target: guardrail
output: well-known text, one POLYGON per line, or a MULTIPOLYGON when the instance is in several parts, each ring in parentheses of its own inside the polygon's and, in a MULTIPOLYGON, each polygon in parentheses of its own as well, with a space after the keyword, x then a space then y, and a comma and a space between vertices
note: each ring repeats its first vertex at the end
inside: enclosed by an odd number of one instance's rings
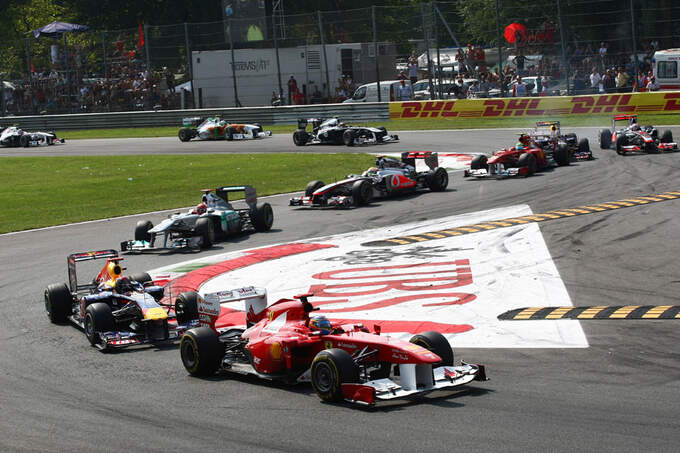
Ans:
POLYGON ((16 124, 27 130, 64 130, 136 127, 180 126, 184 117, 204 117, 218 115, 232 122, 259 123, 268 125, 277 124, 295 124, 298 118, 327 117, 337 116, 343 120, 350 122, 383 121, 389 120, 389 103, 379 103, 317 104, 297 106, 261 107, 171 110, 99 113, 59 115, 13 116, 0 117, 0 126, 4 127, 16 124))

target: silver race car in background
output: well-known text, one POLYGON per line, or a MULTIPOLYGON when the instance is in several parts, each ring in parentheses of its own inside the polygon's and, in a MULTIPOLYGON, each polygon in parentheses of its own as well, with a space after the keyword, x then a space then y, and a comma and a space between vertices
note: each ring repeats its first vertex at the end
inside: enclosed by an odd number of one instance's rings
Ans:
POLYGON ((341 122, 336 118, 324 119, 311 118, 307 119, 302 118, 298 120, 298 128, 293 135, 293 143, 298 146, 303 146, 307 144, 321 144, 355 146, 356 145, 385 143, 391 141, 396 141, 399 139, 397 135, 390 135, 384 127, 373 127, 351 126, 341 122), (310 123, 312 126, 312 131, 307 133, 307 128, 310 123))
POLYGON ((237 233, 255 231, 262 232, 270 230, 273 223, 273 211, 269 203, 257 204, 256 190, 251 186, 238 186, 222 187, 214 189, 204 189, 201 203, 187 212, 172 214, 156 226, 150 221, 139 221, 136 226, 134 240, 121 241, 121 251, 128 252, 191 247, 210 248, 215 241, 237 233), (235 192, 244 192, 248 208, 235 209, 229 201, 228 195, 235 192), (156 243, 160 236, 163 244, 156 243))
POLYGON ((51 145, 59 143, 64 143, 65 139, 59 139, 54 132, 28 132, 23 130, 16 126, 10 126, 5 128, 0 128, 0 145, 8 147, 24 147, 46 145, 51 145))

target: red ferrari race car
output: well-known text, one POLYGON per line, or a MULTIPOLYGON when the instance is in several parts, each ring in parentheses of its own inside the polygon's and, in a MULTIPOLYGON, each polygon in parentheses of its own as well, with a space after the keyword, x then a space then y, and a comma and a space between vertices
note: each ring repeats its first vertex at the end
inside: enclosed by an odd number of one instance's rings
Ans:
POLYGON ((188 372, 196 376, 210 376, 219 371, 247 375, 289 383, 310 382, 321 400, 336 402, 345 401, 373 406, 377 400, 387 400, 440 389, 460 386, 476 380, 485 381, 485 366, 462 363, 454 367, 454 356, 449 342, 438 332, 425 332, 415 336, 408 342, 381 335, 378 328, 373 334, 361 324, 335 325, 323 316, 309 316, 316 309, 308 300, 311 294, 298 295, 293 299, 282 299, 267 307, 266 290, 249 287, 209 294, 199 300, 198 307, 201 326, 187 331, 180 342, 181 359, 188 372), (246 328, 220 323, 221 304, 243 300, 246 305, 246 328))
POLYGON ((544 149, 530 134, 520 134, 519 142, 513 147, 496 151, 489 158, 485 155, 477 155, 472 158, 470 168, 464 171, 464 176, 477 178, 492 177, 503 178, 517 176, 532 176, 537 170, 557 166, 565 166, 570 164, 571 157, 568 147, 565 143, 560 144, 554 149, 548 147, 544 149))
POLYGON ((640 127, 637 122, 637 115, 627 115, 614 115, 612 122, 612 129, 602 129, 599 134, 600 147, 605 150, 614 146, 618 155, 624 155, 630 152, 638 152, 653 153, 674 151, 678 151, 678 145, 673 140, 672 132, 669 130, 665 130, 659 139, 658 130, 650 125, 640 127), (622 128, 617 129, 617 122, 625 122, 627 124, 622 128))
POLYGON ((291 198, 289 204, 293 206, 314 207, 337 207, 344 208, 368 204, 373 198, 386 197, 407 193, 426 188, 432 191, 444 191, 448 185, 449 177, 446 169, 438 166, 438 153, 426 152, 402 152, 401 161, 387 156, 378 156, 375 167, 371 167, 360 175, 350 174, 345 179, 326 185, 320 181, 312 181, 307 185, 304 196, 291 198), (416 159, 423 159, 430 170, 420 172, 416 171, 416 159))
POLYGON ((163 282, 153 282, 147 273, 132 274, 129 278, 122 275, 121 259, 115 249, 71 254, 67 259, 69 284, 50 284, 44 292, 45 308, 49 318, 54 323, 65 323, 69 321, 84 330, 86 336, 92 345, 103 351, 118 348, 148 343, 157 343, 178 338, 187 330, 198 325, 197 293, 190 291, 179 294, 172 305, 160 304, 164 294, 163 282), (86 278, 83 283, 79 282, 75 266, 81 262, 106 258, 106 262, 94 279, 86 278))

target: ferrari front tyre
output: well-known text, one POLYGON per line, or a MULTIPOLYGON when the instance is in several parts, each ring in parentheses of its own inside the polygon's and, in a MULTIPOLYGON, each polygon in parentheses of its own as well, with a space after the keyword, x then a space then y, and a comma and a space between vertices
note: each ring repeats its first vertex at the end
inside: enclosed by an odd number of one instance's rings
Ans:
POLYGON ((616 144, 616 150, 617 154, 621 155, 625 155, 626 153, 625 146, 628 146, 629 142, 628 137, 625 135, 619 135, 621 136, 617 137, 616 144))
POLYGON ((589 142, 587 138, 583 138, 579 140, 578 145, 578 152, 581 153, 589 153, 590 151, 589 142))
POLYGON ((555 151, 554 156, 555 162, 560 166, 568 166, 570 163, 570 153, 568 147, 565 143, 560 143, 555 151))
POLYGON ((673 142, 673 138, 672 131, 670 130, 664 130, 664 132, 662 134, 660 141, 662 143, 671 143, 673 142))
POLYGON ((445 169, 441 167, 437 167, 432 171, 427 174, 427 184, 430 190, 436 192, 445 191, 448 185, 449 179, 448 173, 445 169))
POLYGON ((129 277, 130 280, 137 282, 143 285, 144 285, 149 282, 152 282, 152 279, 149 274, 145 272, 143 272, 139 273, 131 274, 129 277))
POLYGON ((350 354, 342 349, 333 348, 320 351, 315 357, 311 366, 311 380, 312 386, 320 398, 325 401, 336 402, 343 400, 342 393, 342 383, 355 383, 359 381, 359 377, 358 368, 354 362, 350 354))
POLYGON ((219 369, 222 352, 223 352, 216 332, 208 327, 199 327, 188 330, 182 337, 180 343, 180 350, 182 362, 187 371, 194 376, 206 377, 212 375, 219 369))
POLYGON ((354 130, 350 129, 343 131, 343 135, 342 137, 344 145, 349 146, 354 146, 355 132, 354 130))
POLYGON ((372 196, 372 191, 373 191, 371 183, 367 180, 363 179, 354 182, 352 186, 352 197, 354 206, 361 206, 370 203, 372 196))
POLYGON ((88 305, 85 312, 84 325, 84 331, 91 345, 95 345, 100 342, 100 333, 114 331, 115 329, 115 319, 112 313, 111 307, 107 303, 98 302, 88 305))
POLYGON ((537 168, 537 163, 534 154, 524 153, 519 158, 517 163, 518 167, 525 167, 528 169, 527 176, 531 176, 536 172, 537 168))
POLYGON ((611 147, 612 143, 612 133, 611 131, 607 129, 602 129, 599 134, 600 142, 600 148, 603 149, 608 149, 611 147))
POLYGON ((175 301, 175 313, 178 324, 185 324, 198 319, 198 293, 194 291, 181 292, 175 301))
POLYGON ((309 134, 306 131, 302 130, 298 130, 294 132, 293 137, 293 141, 296 146, 303 146, 307 143, 309 138, 309 134))
POLYGON ((433 367, 442 366, 453 366, 454 362, 454 356, 453 351, 449 342, 441 333, 434 331, 426 331, 411 337, 410 342, 423 347, 428 350, 438 355, 443 360, 437 364, 433 364, 433 367))
POLYGON ((313 195, 315 191, 324 186, 325 184, 321 181, 316 180, 308 183, 305 190, 305 196, 309 197, 313 195))
POLYGON ((44 293, 45 308, 49 318, 52 323, 63 323, 67 321, 68 316, 72 313, 73 299, 69 289, 66 284, 52 284, 48 286, 44 293))
POLYGON ((144 241, 151 242, 151 236, 149 232, 153 227, 153 223, 147 220, 145 221, 138 221, 135 228, 135 236, 134 234, 135 241, 144 241))
POLYGON ((253 210, 251 212, 251 220, 257 232, 262 232, 269 231, 273 224, 274 217, 272 208, 269 203, 264 203, 259 205, 253 210))
POLYGON ((191 130, 192 129, 186 128, 180 128, 178 132, 178 137, 180 141, 185 142, 190 141, 191 137, 192 137, 191 130))
POLYGON ((479 169, 486 169, 487 167, 487 156, 483 155, 477 155, 472 158, 470 167, 472 170, 479 169))
POLYGON ((212 247, 215 238, 214 235, 214 226, 211 219, 208 217, 200 217, 197 221, 194 230, 196 235, 201 237, 201 241, 200 248, 205 249, 212 247))

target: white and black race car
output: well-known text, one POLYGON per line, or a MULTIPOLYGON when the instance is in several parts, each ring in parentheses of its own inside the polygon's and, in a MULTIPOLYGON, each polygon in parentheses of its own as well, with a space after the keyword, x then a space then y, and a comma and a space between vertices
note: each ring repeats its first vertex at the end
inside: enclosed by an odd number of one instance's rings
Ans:
POLYGON ((341 122, 336 118, 324 119, 311 118, 307 119, 302 118, 298 120, 298 128, 293 134, 293 142, 298 146, 303 146, 307 144, 321 144, 353 146, 367 144, 376 144, 399 140, 398 135, 390 135, 384 127, 373 127, 351 126, 341 122), (310 123, 312 126, 312 131, 308 133, 307 128, 310 123))
POLYGON ((54 132, 28 132, 23 130, 16 126, 10 126, 5 128, 0 128, 0 145, 7 147, 24 147, 46 145, 53 145, 59 143, 64 143, 65 139, 59 139, 54 132))

